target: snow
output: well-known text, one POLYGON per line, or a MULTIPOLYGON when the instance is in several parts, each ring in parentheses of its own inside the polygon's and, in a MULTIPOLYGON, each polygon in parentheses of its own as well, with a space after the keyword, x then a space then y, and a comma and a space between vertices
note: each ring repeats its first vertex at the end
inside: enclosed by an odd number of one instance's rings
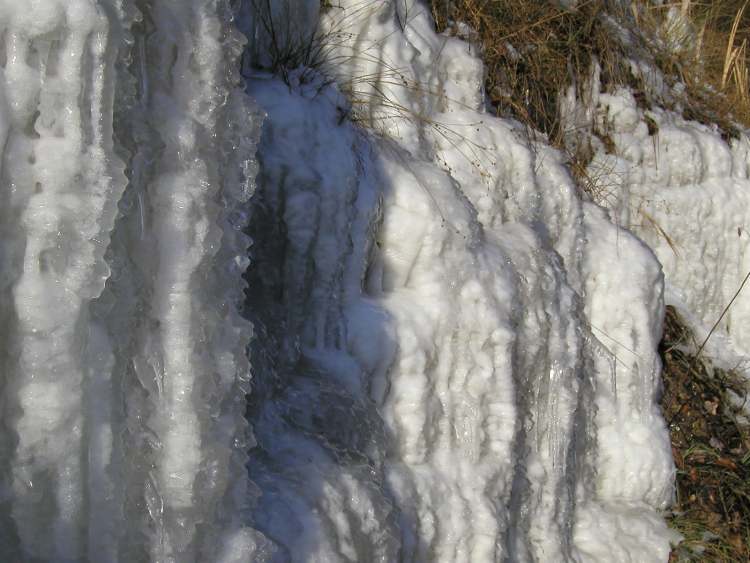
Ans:
MULTIPOLYGON (((319 39, 311 39, 320 12, 317 1, 274 2, 272 17, 246 3, 238 25, 249 35, 244 94, 238 76, 242 46, 224 0, 156 0, 146 5, 125 0, 33 1, 23 10, 10 0, 0 2, 6 64, 0 76, 0 130, 3 136, 0 312, 3 328, 2 423, 0 427, 0 552, 2 560, 149 561, 667 561, 672 534, 660 516, 672 496, 673 465, 666 428, 656 405, 660 368, 657 353, 663 310, 662 263, 689 305, 708 317, 724 296, 692 294, 700 278, 667 259, 658 238, 643 236, 657 254, 628 231, 631 200, 643 184, 680 185, 747 181, 747 141, 727 150, 708 128, 697 138, 665 113, 652 117, 664 131, 664 150, 649 152, 648 125, 624 93, 599 97, 623 155, 611 155, 618 180, 635 162, 641 180, 620 182, 613 216, 581 198, 558 153, 529 138, 521 125, 484 112, 482 65, 473 47, 457 38, 437 35, 423 4, 409 0, 376 3, 344 0, 320 16, 319 39), (327 45, 311 68, 288 68, 278 77, 250 66, 279 64, 275 42, 294 35, 327 45), (689 169, 685 155, 709 155, 689 169)), ((722 255, 710 271, 727 274, 722 255)))

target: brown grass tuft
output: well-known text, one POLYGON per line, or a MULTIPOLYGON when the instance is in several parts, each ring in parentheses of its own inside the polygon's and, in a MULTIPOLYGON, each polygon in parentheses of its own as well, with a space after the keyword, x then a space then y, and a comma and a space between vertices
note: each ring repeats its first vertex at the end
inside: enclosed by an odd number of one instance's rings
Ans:
POLYGON ((595 58, 600 62, 604 82, 620 82, 625 76, 618 45, 611 40, 611 34, 604 22, 605 4, 602 0, 586 0, 575 9, 564 8, 557 3, 534 0, 432 0, 432 11, 439 30, 452 30, 452 22, 464 22, 476 30, 486 68, 486 93, 498 115, 514 117, 538 131, 545 133, 553 143, 559 146, 564 138, 558 114, 558 94, 573 82, 583 85, 595 58))
MULTIPOLYGON (((650 0, 633 0, 628 6, 607 0, 583 0, 571 9, 554 0, 431 0, 432 12, 439 31, 459 32, 454 22, 465 22, 476 31, 486 67, 486 93, 498 115, 515 118, 528 125, 530 130, 545 133, 552 144, 563 150, 568 132, 563 130, 558 111, 558 95, 572 84, 576 85, 580 96, 584 98, 593 60, 600 64, 602 89, 610 90, 623 85, 630 86, 643 106, 658 104, 682 112, 685 118, 718 125, 727 138, 737 136, 736 122, 750 126, 750 94, 748 90, 748 42, 750 38, 750 7, 746 7, 746 0, 678 0, 660 3, 650 0), (684 94, 668 99, 652 99, 642 77, 634 76, 626 62, 626 55, 633 52, 663 73, 667 85, 684 84, 684 94), (627 36, 627 47, 617 38, 627 36)), ((575 172, 585 170, 589 157, 581 144, 569 157, 572 170, 585 188, 587 177, 575 172)))

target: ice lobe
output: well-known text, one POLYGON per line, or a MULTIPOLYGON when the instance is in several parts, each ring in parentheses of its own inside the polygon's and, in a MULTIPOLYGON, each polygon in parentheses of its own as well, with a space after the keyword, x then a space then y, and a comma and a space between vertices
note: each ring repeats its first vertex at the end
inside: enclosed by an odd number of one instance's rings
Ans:
MULTIPOLYGON (((256 267, 251 267, 250 311, 258 328, 250 415, 259 445, 250 453, 250 474, 260 491, 252 523, 277 545, 280 561, 377 561, 667 561, 671 536, 658 513, 670 499, 673 468, 666 431, 655 404, 660 366, 656 354, 663 305, 661 267, 647 247, 611 222, 601 208, 579 201, 574 185, 555 152, 529 140, 521 126, 486 115, 481 94, 482 67, 469 44, 436 33, 422 3, 407 1, 374 3, 343 0, 323 14, 319 31, 327 56, 318 67, 335 78, 343 97, 308 69, 286 74, 286 83, 259 73, 248 78, 248 90, 268 114, 259 151, 259 189, 252 204, 256 267), (350 119, 364 126, 364 132, 353 132, 350 119)), ((275 25, 304 31, 307 4, 291 2, 275 25)), ((250 36, 267 42, 263 32, 250 36)))
MULTIPOLYGON (((605 132, 613 142, 609 152, 599 145, 589 169, 603 193, 603 203, 612 209, 617 221, 635 232, 653 248, 665 270, 668 300, 696 324, 696 331, 701 339, 721 316, 724 309, 732 300, 750 269, 748 258, 747 210, 748 206, 748 136, 740 130, 734 140, 723 137, 717 126, 706 125, 685 119, 673 112, 657 108, 641 109, 629 89, 621 89, 611 93, 596 93, 591 102, 592 124, 596 131, 605 132)), ((741 294, 724 317, 708 344, 708 350, 734 367, 750 353, 750 336, 746 320, 750 314, 750 301, 741 294)))
POLYGON ((230 28, 228 4, 220 1, 157 1, 143 4, 119 0, 0 2, 2 130, 2 281, 0 301, 3 329, 2 487, 1 552, 3 560, 108 561, 196 561, 252 557, 253 535, 243 528, 239 514, 246 500, 244 394, 249 376, 246 349, 251 327, 239 315, 248 242, 239 206, 250 196, 257 116, 235 82, 241 43, 230 28))
POLYGON ((249 278, 248 312, 257 330, 252 347, 253 385, 248 412, 258 446, 250 451, 249 473, 259 492, 252 524, 276 543, 278 561, 398 561, 398 528, 381 469, 387 446, 382 422, 368 393, 375 378, 384 379, 396 345, 388 329, 388 313, 362 290, 369 254, 377 243, 374 234, 379 218, 379 183, 373 150, 365 136, 347 121, 341 121, 337 106, 346 101, 330 88, 320 92, 321 83, 312 83, 295 94, 282 82, 266 75, 254 75, 248 82, 249 91, 267 113, 259 151, 260 172, 251 208, 250 233, 254 240, 249 278))

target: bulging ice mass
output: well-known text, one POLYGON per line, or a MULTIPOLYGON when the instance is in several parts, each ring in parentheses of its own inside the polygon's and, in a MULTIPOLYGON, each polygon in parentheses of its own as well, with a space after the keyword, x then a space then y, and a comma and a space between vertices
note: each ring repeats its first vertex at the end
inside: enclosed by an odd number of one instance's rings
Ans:
POLYGON ((485 110, 482 63, 474 46, 458 37, 435 33, 430 11, 418 0, 245 0, 0 0, 0 561, 178 562, 546 562, 667 561, 673 536, 661 517, 672 497, 673 461, 658 399, 664 279, 654 252, 599 207, 582 199, 560 155, 517 122, 495 117, 485 110))

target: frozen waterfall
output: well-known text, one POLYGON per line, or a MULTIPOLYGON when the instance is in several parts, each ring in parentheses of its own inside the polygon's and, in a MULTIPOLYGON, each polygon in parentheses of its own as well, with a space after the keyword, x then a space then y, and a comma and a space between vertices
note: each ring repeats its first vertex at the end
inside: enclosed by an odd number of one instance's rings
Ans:
POLYGON ((665 425, 656 405, 663 290, 661 266, 649 248, 592 204, 582 202, 558 153, 531 139, 519 124, 485 113, 481 62, 468 42, 435 33, 429 14, 419 0, 336 0, 324 11, 317 0, 0 0, 0 321, 2 325, 0 400, 0 561, 181 562, 315 562, 666 561, 672 536, 660 516, 672 495, 673 464, 665 425))

